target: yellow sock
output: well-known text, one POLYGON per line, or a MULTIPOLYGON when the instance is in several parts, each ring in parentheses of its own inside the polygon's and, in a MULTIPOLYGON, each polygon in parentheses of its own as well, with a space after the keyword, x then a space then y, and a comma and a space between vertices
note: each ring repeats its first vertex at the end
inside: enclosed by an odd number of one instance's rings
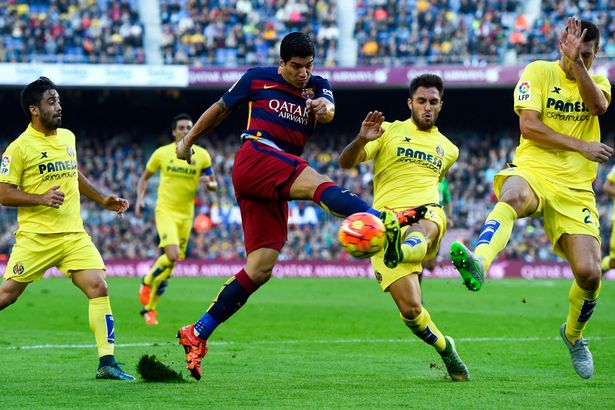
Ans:
POLYGON ((98 351, 99 357, 107 355, 114 355, 114 349, 115 336, 114 327, 114 321, 110 305, 109 296, 89 299, 89 321, 90 327, 94 333, 98 351))
POLYGON ((159 274, 154 277, 151 283, 151 287, 149 303, 145 307, 146 310, 155 310, 158 302, 163 292, 166 287, 166 282, 172 273, 173 265, 171 266, 159 274), (160 286, 164 283, 164 287, 160 286))
POLYGON ((589 291, 581 288, 574 280, 569 292, 569 299, 570 303, 565 332, 567 338, 573 344, 581 338, 583 331, 595 308, 601 287, 601 283, 595 291, 589 291))
POLYGON ((423 260, 427 252, 427 247, 426 240, 423 234, 417 231, 412 231, 414 232, 410 232, 408 236, 402 244, 401 247, 403 255, 403 262, 419 262, 423 260))
POLYGON ((611 258, 610 256, 606 256, 602 259, 601 264, 601 270, 604 272, 610 270, 610 266, 611 258))
POLYGON ((486 272, 495 258, 505 247, 510 238, 515 221, 517 218, 517 213, 511 206, 504 202, 498 202, 487 218, 483 226, 479 235, 478 244, 475 250, 475 255, 483 258, 483 267, 486 272))
POLYGON ((428 344, 432 345, 439 352, 445 351, 446 341, 443 334, 439 330, 433 322, 428 311, 423 307, 421 313, 414 319, 408 319, 401 315, 401 318, 408 328, 417 336, 428 344))
POLYGON ((171 263, 167 256, 163 253, 157 260, 152 267, 150 271, 143 279, 143 283, 146 285, 151 285, 153 281, 154 277, 165 271, 171 263))

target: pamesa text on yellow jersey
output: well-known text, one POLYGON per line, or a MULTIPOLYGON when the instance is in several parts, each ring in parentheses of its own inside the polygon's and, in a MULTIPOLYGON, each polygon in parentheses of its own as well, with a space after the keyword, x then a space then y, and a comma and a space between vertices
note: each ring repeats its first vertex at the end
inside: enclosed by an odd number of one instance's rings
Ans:
POLYGON ((160 171, 160 181, 156 206, 156 212, 161 211, 184 217, 191 218, 194 213, 194 203, 202 171, 211 167, 211 158, 208 152, 203 148, 195 145, 191 163, 176 158, 176 144, 172 143, 160 147, 152 154, 146 166, 147 170, 153 173, 160 171))
MULTIPOLYGON (((591 114, 582 99, 576 81, 567 78, 558 61, 536 61, 527 65, 515 88, 514 97, 514 109, 517 114, 522 110, 532 110, 538 112, 543 123, 558 133, 590 142, 601 140, 598 117, 591 114)), ((546 179, 576 189, 591 190, 591 185, 597 174, 598 163, 588 160, 578 152, 542 146, 521 136, 513 163, 518 166, 526 166, 539 173, 546 179)), ((607 78, 598 74, 591 74, 592 79, 605 94, 610 102, 611 87, 607 78)))
POLYGON ((404 121, 384 122, 382 126, 385 131, 383 135, 376 140, 370 142, 365 146, 366 160, 374 160, 374 208, 381 209, 385 206, 394 209, 401 209, 431 203, 439 203, 438 183, 457 159, 459 152, 458 148, 449 140, 434 126, 428 131, 419 130, 410 118, 404 121))

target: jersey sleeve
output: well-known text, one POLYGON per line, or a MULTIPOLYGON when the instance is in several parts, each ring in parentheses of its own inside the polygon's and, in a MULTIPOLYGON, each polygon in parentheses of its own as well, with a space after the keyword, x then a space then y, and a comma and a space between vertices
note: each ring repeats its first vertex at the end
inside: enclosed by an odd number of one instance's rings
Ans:
POLYGON ((613 166, 613 167, 609 173, 608 172, 607 179, 608 181, 615 184, 615 166, 613 166))
POLYGON ((515 88, 514 95, 514 111, 518 114, 523 110, 530 110, 542 112, 543 103, 541 86, 543 73, 542 74, 541 66, 538 62, 534 62, 527 65, 522 74, 515 88))
POLYGON ((330 82, 324 78, 319 78, 316 84, 315 98, 323 97, 335 104, 332 88, 330 82))
POLYGON ((160 153, 161 153, 160 149, 157 149, 151 156, 146 165, 146 169, 150 172, 152 173, 156 173, 160 168, 161 164, 161 159, 160 161, 161 156, 160 153))
POLYGON ((213 175, 213 168, 211 167, 212 163, 210 154, 207 150, 203 149, 202 152, 203 156, 203 160, 201 166, 201 171, 206 175, 211 176, 209 175, 213 175))
POLYGON ((0 166, 0 182, 6 183, 19 186, 20 185, 24 167, 24 162, 21 150, 15 140, 6 149, 2 155, 2 160, 0 166))
POLYGON ((447 150, 447 152, 451 153, 446 156, 447 161, 443 168, 439 178, 439 181, 443 181, 445 177, 449 170, 457 160, 459 155, 459 151, 458 147, 451 142, 449 147, 447 150))
POLYGON ((244 101, 249 97, 250 92, 251 88, 251 84, 254 76, 254 69, 250 69, 234 84, 223 94, 222 98, 225 103, 231 110, 236 108, 244 101))
POLYGON ((382 127, 384 131, 383 135, 379 138, 373 141, 367 143, 364 148, 366 155, 365 161, 372 160, 377 156, 387 135, 387 131, 392 123, 387 122, 383 122, 382 127))

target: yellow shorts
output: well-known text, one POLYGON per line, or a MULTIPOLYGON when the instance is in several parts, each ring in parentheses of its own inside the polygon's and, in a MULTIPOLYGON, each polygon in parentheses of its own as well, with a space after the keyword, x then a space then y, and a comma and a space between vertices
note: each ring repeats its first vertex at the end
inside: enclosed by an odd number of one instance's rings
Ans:
POLYGON ((160 240, 159 247, 163 248, 169 245, 178 245, 180 249, 179 259, 184 259, 192 227, 193 218, 179 218, 167 212, 159 211, 155 211, 156 226, 160 240))
POLYGON ((40 280, 48 269, 56 267, 68 277, 75 271, 90 269, 106 270, 105 266, 101 256, 92 241, 90 236, 85 232, 54 234, 40 234, 24 232, 17 232, 16 237, 16 242, 12 249, 4 275, 4 279, 12 279, 18 282, 27 283, 40 280))
POLYGON ((542 217, 544 230, 552 245, 553 252, 562 258, 567 259, 558 242, 563 234, 594 236, 601 244, 599 220, 594 191, 590 190, 582 190, 572 189, 562 185, 545 180, 540 174, 526 168, 518 167, 509 167, 499 172, 494 179, 494 190, 498 199, 505 180, 511 176, 518 176, 526 180, 537 197, 539 202, 537 210, 531 217, 542 217))
MULTIPOLYGON (((371 258, 372 267, 376 278, 383 291, 387 291, 389 286, 397 280, 405 276, 412 274, 418 274, 422 272, 422 263, 400 263, 395 269, 391 269, 386 266, 383 261, 384 249, 371 258)), ((428 210, 424 219, 434 222, 438 226, 439 232, 437 240, 428 248, 427 253, 424 259, 429 259, 437 256, 441 241, 446 232, 446 216, 444 211, 441 207, 435 206, 428 206, 428 210)), ((402 238, 404 237, 409 227, 404 227, 402 230, 402 238)))

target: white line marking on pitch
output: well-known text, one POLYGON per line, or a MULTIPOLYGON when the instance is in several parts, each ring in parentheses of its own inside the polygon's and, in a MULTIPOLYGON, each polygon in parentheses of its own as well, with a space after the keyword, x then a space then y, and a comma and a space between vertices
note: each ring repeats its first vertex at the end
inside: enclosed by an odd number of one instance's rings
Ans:
MULTIPOLYGON (((415 343, 420 341, 414 338, 407 339, 345 339, 323 340, 286 340, 254 341, 239 342, 229 341, 214 341, 207 343, 210 345, 228 346, 229 345, 240 345, 246 343, 264 345, 283 345, 306 344, 347 344, 354 343, 358 344, 363 343, 415 343)), ((478 343, 483 342, 512 342, 559 341, 561 337, 536 337, 518 338, 496 337, 481 337, 477 338, 455 338, 455 341, 460 342, 478 343)), ((10 346, 0 346, 0 349, 9 350, 61 349, 87 349, 96 348, 95 344, 44 344, 42 345, 10 346)), ((115 347, 124 348, 166 346, 177 345, 177 342, 166 342, 130 343, 118 343, 115 347)), ((597 340, 606 340, 615 339, 615 336, 596 336, 587 338, 588 341, 597 340)))

